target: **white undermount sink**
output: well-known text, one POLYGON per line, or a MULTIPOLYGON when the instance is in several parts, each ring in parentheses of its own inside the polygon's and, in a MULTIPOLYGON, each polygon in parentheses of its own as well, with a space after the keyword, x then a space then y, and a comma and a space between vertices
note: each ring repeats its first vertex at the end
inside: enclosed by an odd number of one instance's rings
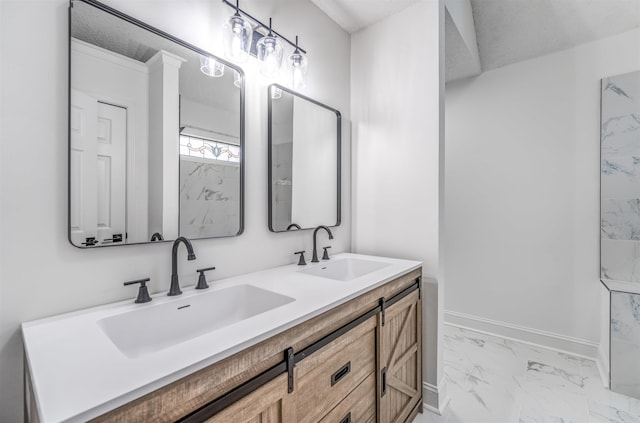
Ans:
POLYGON ((301 273, 342 281, 348 281, 381 269, 390 265, 390 263, 352 258, 346 258, 337 260, 325 262, 300 271, 301 273))
POLYGON ((150 303, 137 310, 102 319, 96 323, 106 335, 126 357, 135 358, 155 352, 238 322, 294 301, 293 298, 250 285, 245 284, 230 287, 156 305, 150 303))

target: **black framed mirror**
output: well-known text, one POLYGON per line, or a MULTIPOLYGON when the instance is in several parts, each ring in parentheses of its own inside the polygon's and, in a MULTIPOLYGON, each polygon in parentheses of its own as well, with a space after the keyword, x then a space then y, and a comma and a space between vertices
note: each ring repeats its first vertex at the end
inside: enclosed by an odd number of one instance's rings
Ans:
POLYGON ((339 226, 341 219, 341 115, 339 111, 274 83, 268 87, 268 158, 269 180, 269 229, 274 232, 314 228, 319 225, 339 226))
POLYGON ((244 140, 244 74, 240 68, 203 50, 94 0, 70 0, 69 42, 69 240, 75 246, 84 248, 168 241, 183 236, 192 239, 237 236, 243 232, 244 140))

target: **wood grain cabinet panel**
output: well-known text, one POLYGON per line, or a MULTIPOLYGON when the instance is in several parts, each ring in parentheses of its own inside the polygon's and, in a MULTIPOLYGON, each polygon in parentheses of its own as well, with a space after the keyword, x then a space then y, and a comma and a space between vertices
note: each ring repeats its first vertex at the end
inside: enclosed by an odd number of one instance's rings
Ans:
POLYGON ((372 423, 376 422, 376 379, 375 374, 371 374, 328 414, 320 420, 320 423, 372 423))
POLYGON ((422 366, 421 305, 419 291, 415 291, 386 309, 384 325, 380 324, 380 353, 381 381, 380 422, 385 423, 405 422, 410 416, 415 415, 421 406, 422 366))
POLYGON ((298 408, 295 423, 302 423, 317 422, 341 401, 364 380, 375 372, 376 317, 374 316, 303 360, 295 368, 295 383, 294 400, 297 404, 304 405, 298 408))
POLYGON ((283 374, 241 399, 206 421, 206 423, 226 423, 230 422, 239 423, 286 423, 295 421, 295 411, 288 393, 288 388, 287 375, 283 374))

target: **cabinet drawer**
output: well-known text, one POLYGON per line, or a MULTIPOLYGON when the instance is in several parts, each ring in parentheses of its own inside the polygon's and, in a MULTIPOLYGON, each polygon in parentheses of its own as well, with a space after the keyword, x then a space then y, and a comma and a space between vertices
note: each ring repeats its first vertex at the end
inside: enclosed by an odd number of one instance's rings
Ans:
POLYGON ((376 418, 376 383, 375 374, 370 374, 364 381, 328 414, 319 423, 362 423, 375 422, 376 418))
POLYGON ((267 383, 255 391, 234 403, 214 416, 206 420, 205 423, 253 423, 258 422, 281 423, 294 421, 290 405, 287 401, 287 375, 283 374, 267 383))
POLYGON ((295 386, 296 404, 305 406, 297 406, 297 423, 317 421, 331 410, 367 377, 375 372, 375 339, 376 317, 374 316, 297 364, 295 368, 295 386))

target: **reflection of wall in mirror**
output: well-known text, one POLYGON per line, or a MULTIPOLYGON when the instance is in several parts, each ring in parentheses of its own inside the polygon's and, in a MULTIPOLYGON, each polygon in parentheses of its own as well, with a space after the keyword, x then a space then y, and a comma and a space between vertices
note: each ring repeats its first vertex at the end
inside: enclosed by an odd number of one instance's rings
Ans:
POLYGON ((292 221, 304 228, 315 227, 319 225, 334 225, 337 221, 337 164, 336 113, 295 96, 294 101, 293 126, 293 138, 292 187, 292 221))
MULTIPOLYGON (((83 93, 100 102, 126 108, 126 169, 110 169, 111 175, 126 175, 126 228, 127 236, 125 242, 147 242, 147 221, 148 205, 147 201, 148 135, 148 69, 144 64, 77 39, 72 39, 71 71, 72 77, 72 89, 83 93)), ((70 176, 72 184, 79 175, 72 168, 70 176)), ((114 202, 125 203, 125 199, 121 198, 114 202)))
POLYGON ((623 281, 640 283, 640 121, 640 71, 603 79, 602 85, 601 152, 601 268, 602 278, 623 281))
POLYGON ((292 222, 292 165, 293 143, 293 97, 287 93, 278 99, 272 100, 278 103, 272 114, 272 145, 271 149, 272 159, 272 197, 271 201, 272 213, 272 229, 276 231, 285 231, 292 222))
POLYGON ((198 131, 195 135, 206 137, 207 136, 226 143, 238 145, 240 140, 239 133, 239 110, 232 112, 228 110, 218 108, 195 101, 181 95, 180 102, 180 127, 187 130, 198 131))
POLYGON ((161 50, 146 62, 149 69, 149 222, 149 234, 160 233, 166 240, 178 238, 179 230, 178 220, 179 216, 179 114, 179 71, 185 59, 165 51, 161 50))

